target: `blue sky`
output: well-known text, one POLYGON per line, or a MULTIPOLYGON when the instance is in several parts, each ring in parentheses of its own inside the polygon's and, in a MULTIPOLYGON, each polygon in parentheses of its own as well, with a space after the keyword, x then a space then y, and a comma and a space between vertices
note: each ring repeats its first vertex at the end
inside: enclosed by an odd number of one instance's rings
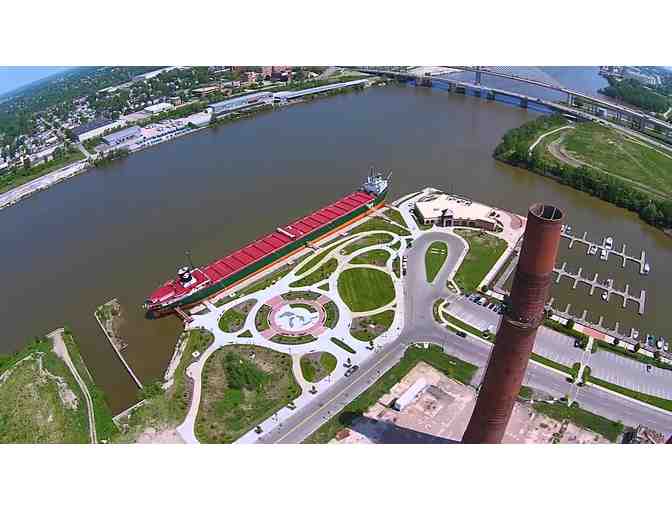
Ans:
POLYGON ((36 67, 0 67, 0 94, 10 91, 27 84, 45 77, 62 71, 69 68, 65 67, 42 66, 36 67))

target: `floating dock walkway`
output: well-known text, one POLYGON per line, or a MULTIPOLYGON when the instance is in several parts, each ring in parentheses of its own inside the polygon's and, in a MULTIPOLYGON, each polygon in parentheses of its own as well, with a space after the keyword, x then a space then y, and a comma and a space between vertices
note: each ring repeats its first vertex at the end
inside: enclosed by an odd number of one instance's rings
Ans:
POLYGON ((626 284, 624 290, 617 290, 614 286, 613 280, 608 280, 610 284, 604 284, 599 281, 599 274, 597 273, 591 278, 587 278, 582 275, 583 268, 578 268, 577 273, 572 273, 566 270, 567 263, 565 261, 561 267, 553 270, 557 273, 556 282, 558 284, 563 276, 573 280, 573 284, 572 288, 575 289, 579 283, 583 283, 589 286, 589 291, 590 295, 594 295, 595 289, 599 289, 607 293, 606 301, 609 302, 612 295, 617 295, 623 299, 623 308, 626 308, 628 300, 635 301, 638 305, 638 313, 643 316, 646 299, 646 290, 641 289, 639 297, 630 293, 630 285, 626 284))
POLYGON ((630 260, 639 266, 639 270, 640 274, 646 274, 645 270, 646 260, 646 253, 643 249, 639 258, 626 253, 627 244, 623 244, 621 250, 611 249, 605 247, 603 243, 602 244, 591 241, 587 238, 588 234, 586 231, 582 237, 575 236, 565 231, 567 230, 563 227, 561 234, 561 236, 569 240, 569 246, 570 250, 576 242, 587 245, 586 252, 588 254, 591 248, 595 247, 599 250, 605 250, 607 255, 607 260, 610 255, 622 257, 622 263, 621 267, 625 268, 627 261, 630 260))

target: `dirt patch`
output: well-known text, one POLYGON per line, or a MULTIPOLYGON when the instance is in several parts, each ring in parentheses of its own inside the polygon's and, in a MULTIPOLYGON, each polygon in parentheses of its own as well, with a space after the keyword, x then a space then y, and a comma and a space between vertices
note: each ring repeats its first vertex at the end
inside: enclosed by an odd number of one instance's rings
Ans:
MULTIPOLYGON (((460 441, 474 408, 476 399, 475 389, 450 379, 426 363, 420 362, 410 372, 359 419, 355 420, 349 430, 349 434, 344 434, 331 442, 342 443, 430 443, 460 441), (392 404, 417 381, 422 378, 426 383, 426 388, 400 412, 393 409, 392 404)), ((606 443, 606 439, 589 430, 582 429, 574 425, 557 421, 534 411, 529 405, 517 402, 506 430, 503 443, 579 443, 583 444, 606 443)))
POLYGON ((157 430, 152 427, 147 427, 138 437, 136 442, 142 444, 183 444, 184 440, 180 437, 175 428, 170 428, 163 430, 157 430))

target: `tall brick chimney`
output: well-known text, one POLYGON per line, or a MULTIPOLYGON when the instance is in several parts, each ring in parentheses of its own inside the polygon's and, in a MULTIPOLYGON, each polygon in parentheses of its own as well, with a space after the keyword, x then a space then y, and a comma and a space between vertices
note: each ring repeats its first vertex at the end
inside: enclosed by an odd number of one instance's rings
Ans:
POLYGON ((503 437, 522 383, 533 347, 537 331, 544 318, 544 307, 549 295, 559 245, 563 212, 554 206, 542 204, 536 204, 529 208, 523 242, 510 296, 510 300, 501 322, 473 414, 462 439, 462 443, 500 443, 503 437))

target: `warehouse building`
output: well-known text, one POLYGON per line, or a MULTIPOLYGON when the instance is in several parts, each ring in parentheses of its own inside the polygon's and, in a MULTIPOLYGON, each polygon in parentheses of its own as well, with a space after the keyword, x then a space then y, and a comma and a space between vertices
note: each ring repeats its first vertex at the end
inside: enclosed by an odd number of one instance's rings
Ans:
POLYGON ((270 92, 260 92, 234 98, 209 105, 208 112, 217 116, 220 115, 243 109, 270 103, 273 98, 273 94, 270 92))
POLYGON ((107 145, 111 146, 116 145, 133 140, 141 136, 141 132, 140 128, 136 126, 132 126, 117 132, 111 133, 103 136, 103 140, 107 145))
POLYGON ((147 106, 143 111, 148 114, 152 115, 171 110, 175 108, 171 103, 164 102, 158 103, 153 105, 147 106))
POLYGON ((277 102, 283 102, 299 98, 308 95, 317 94, 340 89, 357 86, 364 86, 368 85, 369 81, 368 79, 361 79, 345 82, 332 84, 294 91, 282 91, 274 94, 274 100, 277 102))
POLYGON ((118 129, 125 126, 125 122, 122 120, 115 121, 106 119, 98 119, 72 129, 73 134, 79 142, 83 142, 87 140, 101 136, 105 133, 112 130, 118 129))

